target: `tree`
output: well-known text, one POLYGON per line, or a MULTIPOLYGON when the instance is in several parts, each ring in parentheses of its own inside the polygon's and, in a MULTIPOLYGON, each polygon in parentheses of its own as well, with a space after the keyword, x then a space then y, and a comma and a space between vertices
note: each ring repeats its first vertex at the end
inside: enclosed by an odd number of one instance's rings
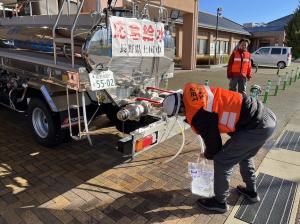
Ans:
POLYGON ((288 46, 292 47, 292 51, 293 55, 296 59, 300 57, 300 2, 299 0, 299 5, 297 9, 295 11, 291 20, 290 20, 285 28, 286 36, 286 40, 287 46, 288 46))

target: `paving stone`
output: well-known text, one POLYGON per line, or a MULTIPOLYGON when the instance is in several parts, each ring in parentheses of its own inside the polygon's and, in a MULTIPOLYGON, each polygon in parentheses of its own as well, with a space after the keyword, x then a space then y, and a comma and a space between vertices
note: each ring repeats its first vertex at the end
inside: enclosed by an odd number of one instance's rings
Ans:
POLYGON ((101 211, 97 209, 93 209, 95 210, 88 211, 87 214, 92 218, 96 220, 101 221, 106 215, 101 211))
POLYGON ((7 223, 4 218, 0 215, 0 224, 7 224, 7 223))
POLYGON ((91 219, 90 215, 89 215, 85 212, 79 209, 75 210, 76 209, 72 210, 74 209, 70 210, 68 210, 68 213, 73 217, 80 223, 88 223, 91 219))
POLYGON ((5 211, 4 213, 1 213, 1 215, 3 218, 7 223, 11 223, 18 224, 23 222, 23 221, 20 217, 16 212, 17 211, 11 210, 7 210, 9 211, 5 211))
POLYGON ((123 214, 119 211, 110 206, 109 206, 103 210, 104 215, 105 214, 116 222, 124 217, 124 214, 123 214))
MULTIPOLYGON (((129 161, 120 154, 114 150, 117 140, 116 130, 111 126, 103 130, 103 136, 96 136, 95 147, 90 147, 84 142, 70 142, 57 147, 53 150, 42 147, 35 142, 31 133, 22 127, 10 128, 12 118, 7 111, 0 110, 0 178, 0 223, 90 223, 122 223, 142 224, 147 223, 198 223, 202 224, 223 223, 226 216, 211 214, 195 206, 196 197, 192 195, 189 188, 191 179, 187 171, 187 162, 196 160, 200 145, 194 139, 195 135, 187 135, 186 144, 184 152, 170 163, 162 163, 176 153, 181 144, 181 136, 176 137, 129 161), (10 132, 15 132, 14 136, 5 136, 10 132)), ((238 166, 234 171, 230 185, 232 189, 241 182, 238 166)), ((234 204, 239 196, 233 191, 228 200, 230 205, 234 204)), ((257 156, 258 165, 262 160, 267 151, 262 149, 257 156)), ((20 116, 18 122, 25 125, 25 121, 20 116)))
POLYGON ((36 214, 37 218, 38 216, 40 220, 45 224, 51 224, 55 223, 59 224, 62 223, 59 219, 52 214, 48 209, 40 208, 36 208, 38 209, 33 209, 33 213, 36 214))
MULTIPOLYGON (((208 224, 212 218, 212 217, 208 215, 200 214, 193 222, 192 224, 208 224)), ((223 223, 222 221, 221 223, 223 223)), ((211 224, 213 224, 212 222, 211 224)))
POLYGON ((21 209, 18 209, 18 215, 23 219, 25 223, 32 224, 32 223, 37 224, 42 224, 43 222, 39 219, 37 215, 35 215, 32 211, 24 209, 25 210, 21 209))
POLYGON ((227 216, 218 214, 214 215, 213 216, 209 222, 208 223, 208 224, 223 223, 224 223, 227 218, 227 216))
POLYGON ((54 209, 50 209, 50 212, 58 219, 63 223, 67 223, 72 221, 73 219, 73 217, 65 211, 63 210, 54 209))

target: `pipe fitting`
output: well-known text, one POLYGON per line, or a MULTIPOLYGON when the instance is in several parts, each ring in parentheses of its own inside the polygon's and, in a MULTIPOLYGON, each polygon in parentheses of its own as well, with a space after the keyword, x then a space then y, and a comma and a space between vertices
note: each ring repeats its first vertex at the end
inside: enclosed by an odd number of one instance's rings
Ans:
POLYGON ((150 109, 150 105, 148 102, 142 101, 142 102, 128 105, 119 111, 118 110, 117 117, 120 121, 133 120, 138 121, 141 117, 146 115, 149 113, 150 109))

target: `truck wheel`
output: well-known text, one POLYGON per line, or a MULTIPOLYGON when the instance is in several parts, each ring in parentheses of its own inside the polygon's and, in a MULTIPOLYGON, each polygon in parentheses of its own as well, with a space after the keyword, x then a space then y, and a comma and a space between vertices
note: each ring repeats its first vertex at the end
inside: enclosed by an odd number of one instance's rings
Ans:
POLYGON ((281 69, 285 68, 286 66, 285 62, 282 61, 277 63, 277 67, 281 69))
POLYGON ((42 145, 48 147, 53 147, 61 143, 62 141, 63 136, 63 132, 61 130, 59 117, 57 113, 53 113, 45 103, 45 102, 40 99, 36 98, 32 98, 30 102, 28 108, 28 112, 30 119, 31 124, 36 140, 42 145))

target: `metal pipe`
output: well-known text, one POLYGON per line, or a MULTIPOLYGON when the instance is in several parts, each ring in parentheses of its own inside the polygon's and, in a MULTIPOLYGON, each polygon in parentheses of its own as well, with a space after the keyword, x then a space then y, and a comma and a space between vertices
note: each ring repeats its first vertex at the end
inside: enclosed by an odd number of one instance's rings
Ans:
POLYGON ((30 0, 29 4, 30 10, 30 15, 31 17, 33 13, 32 12, 32 2, 30 0))
POLYGON ((78 122, 78 127, 79 131, 78 129, 79 133, 78 132, 79 136, 80 140, 82 136, 81 127, 81 121, 80 106, 79 97, 78 90, 76 90, 76 96, 77 106, 76 104, 77 108, 78 122))
POLYGON ((67 14, 69 17, 71 9, 70 8, 70 0, 67 0, 67 14))
POLYGON ((47 15, 49 15, 49 7, 48 0, 46 0, 46 5, 47 15))
POLYGON ((173 91, 171 91, 167 90, 154 87, 146 87, 146 90, 156 90, 161 92, 170 93, 171 94, 175 92, 173 91))
POLYGON ((12 100, 11 99, 11 95, 14 90, 17 90, 14 88, 10 90, 9 94, 10 108, 18 112, 23 113, 26 111, 22 111, 17 109, 16 108, 12 100))
POLYGON ((87 118, 86 107, 85 97, 85 93, 83 90, 82 95, 82 103, 83 115, 85 130, 86 135, 88 139, 90 146, 93 146, 89 133, 87 118))
POLYGON ((15 4, 16 17, 18 17, 18 4, 15 4))
POLYGON ((217 62, 217 48, 218 34, 219 19, 219 13, 217 13, 217 20, 216 27, 216 31, 215 36, 216 34, 215 39, 215 48, 214 51, 215 49, 214 56, 214 64, 218 63, 217 62))
POLYGON ((6 16, 5 13, 6 15, 5 10, 5 5, 2 3, 3 17, 4 18, 6 18, 6 16))
POLYGON ((77 24, 78 19, 81 11, 83 7, 83 5, 85 1, 86 0, 82 0, 78 11, 77 12, 76 17, 75 17, 73 25, 71 31, 71 46, 72 62, 72 67, 73 69, 75 65, 75 61, 74 46, 74 31, 77 24))
POLYGON ((18 103, 23 101, 25 98, 28 88, 28 87, 27 85, 23 92, 22 97, 18 99, 17 100, 18 103))
POLYGON ((96 0, 96 10, 99 14, 101 10, 101 0, 96 0))
POLYGON ((74 137, 72 131, 72 124, 71 120, 70 107, 69 94, 69 90, 67 85, 66 88, 66 95, 67 99, 68 113, 69 126, 70 136, 73 138, 74 137))
POLYGON ((66 1, 63 1, 61 8, 58 15, 57 16, 55 23, 52 30, 53 40, 53 46, 54 62, 56 66, 57 63, 56 47, 55 37, 56 35, 56 29, 58 25, 59 20, 61 15, 66 1))
POLYGON ((2 103, 0 103, 0 105, 4 106, 5 107, 13 110, 20 113, 24 113, 27 111, 16 110, 18 109, 13 108, 6 104, 2 103))
POLYGON ((139 97, 135 99, 137 100, 135 101, 145 101, 149 102, 153 104, 157 104, 157 105, 161 104, 161 102, 149 99, 150 98, 139 97))

